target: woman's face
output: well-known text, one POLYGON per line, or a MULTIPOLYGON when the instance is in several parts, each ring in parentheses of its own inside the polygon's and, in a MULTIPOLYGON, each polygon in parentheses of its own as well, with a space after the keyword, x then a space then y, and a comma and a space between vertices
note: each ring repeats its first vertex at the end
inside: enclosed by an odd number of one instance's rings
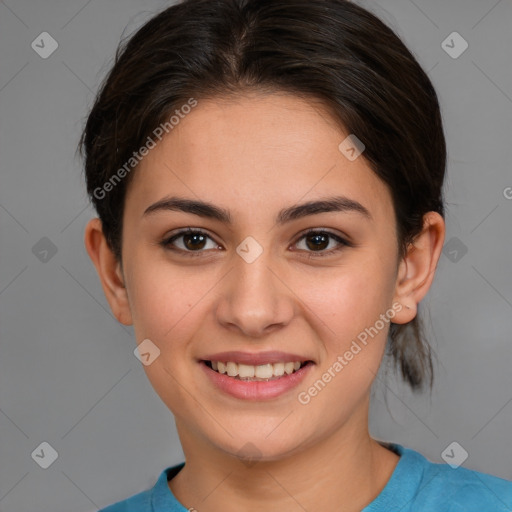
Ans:
MULTIPOLYGON (((338 147, 347 136, 319 106, 289 95, 245 96, 230 100, 202 100, 142 161, 127 192, 123 222, 123 272, 137 344, 149 338, 144 347, 161 352, 144 370, 157 393, 175 415, 179 430, 232 455, 255 450, 262 458, 275 459, 341 430, 351 437, 366 432, 369 391, 383 355, 390 318, 400 309, 395 296, 398 257, 393 204, 387 187, 371 170, 362 156, 354 159, 351 151, 338 147), (242 374, 284 371, 281 363, 310 362, 296 374, 269 381, 244 381, 212 370, 205 361, 244 363, 242 374), (230 216, 229 220, 214 217, 208 208, 194 208, 196 213, 154 204, 173 198, 206 203, 230 216), (321 207, 301 210, 302 204, 338 199, 339 209, 321 207), (173 235, 189 228, 202 234, 173 235), (318 232, 304 236, 309 229, 318 232)), ((229 364, 228 372, 240 371, 240 366, 229 364)))

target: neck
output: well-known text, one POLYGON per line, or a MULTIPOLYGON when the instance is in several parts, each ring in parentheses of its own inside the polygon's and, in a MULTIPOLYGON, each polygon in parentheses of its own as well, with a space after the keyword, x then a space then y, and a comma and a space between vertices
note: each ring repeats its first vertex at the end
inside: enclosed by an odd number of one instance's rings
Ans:
POLYGON ((388 481, 399 459, 397 455, 382 446, 369 435, 366 415, 365 428, 361 428, 361 421, 348 423, 321 440, 309 443, 304 442, 297 450, 276 460, 256 460, 252 462, 245 462, 213 446, 184 427, 177 420, 177 425, 186 459, 185 467, 168 484, 177 499, 187 507, 201 512, 220 511, 231 512, 244 510, 249 512, 263 510, 269 512, 298 509, 332 511, 336 510, 359 511, 376 498, 388 481))

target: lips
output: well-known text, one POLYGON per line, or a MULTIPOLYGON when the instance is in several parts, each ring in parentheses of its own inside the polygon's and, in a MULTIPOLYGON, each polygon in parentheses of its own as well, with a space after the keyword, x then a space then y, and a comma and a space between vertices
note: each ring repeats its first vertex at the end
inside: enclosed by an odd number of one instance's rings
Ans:
POLYGON ((208 355, 198 361, 212 383, 220 390, 237 398, 253 400, 261 400, 274 398, 296 387, 304 378, 314 365, 314 361, 296 354, 273 351, 254 353, 230 351, 208 355))
POLYGON ((232 362, 238 364, 242 364, 255 366, 267 364, 294 362, 300 362, 301 364, 308 361, 314 361, 310 358, 296 354, 277 351, 269 351, 256 353, 252 353, 239 351, 229 351, 219 353, 211 354, 201 358, 203 361, 218 362, 232 362))

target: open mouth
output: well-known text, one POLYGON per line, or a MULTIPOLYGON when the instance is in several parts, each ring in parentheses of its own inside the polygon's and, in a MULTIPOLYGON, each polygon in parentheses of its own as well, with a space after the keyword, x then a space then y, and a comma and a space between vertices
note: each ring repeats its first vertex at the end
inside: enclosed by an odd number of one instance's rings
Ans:
POLYGON ((292 374, 298 371, 302 368, 313 363, 312 361, 301 361, 272 363, 260 365, 250 365, 238 363, 230 361, 225 362, 215 361, 205 361, 202 362, 215 372, 226 375, 234 379, 244 381, 261 381, 265 382, 282 378, 292 374))

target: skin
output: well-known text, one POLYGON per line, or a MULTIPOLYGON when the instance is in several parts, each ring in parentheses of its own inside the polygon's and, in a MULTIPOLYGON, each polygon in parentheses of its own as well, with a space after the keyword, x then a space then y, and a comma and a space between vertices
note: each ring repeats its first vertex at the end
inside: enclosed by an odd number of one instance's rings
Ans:
MULTIPOLYGON (((127 192, 123 221, 122 264, 116 260, 106 242, 98 219, 92 219, 86 227, 85 244, 113 313, 122 324, 134 326, 137 344, 148 337, 160 350, 160 356, 144 369, 155 390, 174 415, 186 460, 185 467, 168 485, 183 506, 205 511, 360 510, 378 496, 398 463, 398 457, 371 437, 368 430, 369 393, 383 356, 389 323, 305 406, 297 401, 297 392, 307 390, 350 346, 352 341, 396 303, 403 305, 392 321, 405 324, 413 319, 432 282, 446 232, 442 216, 430 211, 425 217, 424 229, 399 261, 392 199, 386 185, 372 172, 363 155, 350 162, 337 147, 347 135, 316 102, 278 93, 267 95, 245 94, 235 98, 203 100, 142 161, 127 192), (256 402, 234 398, 214 388, 199 367, 200 356, 230 350, 253 352, 277 350, 299 354, 316 362, 303 384, 274 399, 256 402), (281 209, 337 194, 359 202, 370 211, 371 220, 356 212, 323 212, 278 226, 274 218, 281 209), (161 211, 143 217, 146 208, 168 195, 206 201, 230 211, 233 225, 185 212, 161 211), (354 243, 322 258, 301 235, 309 228, 328 230, 354 243), (186 227, 200 229, 212 237, 191 256, 183 237, 175 241, 176 252, 159 245, 165 238, 186 227), (235 249, 249 235, 264 249, 253 263, 247 263, 235 249), (257 450, 258 461, 250 465, 242 458, 257 450)), ((340 246, 333 238, 323 252, 340 246)))

